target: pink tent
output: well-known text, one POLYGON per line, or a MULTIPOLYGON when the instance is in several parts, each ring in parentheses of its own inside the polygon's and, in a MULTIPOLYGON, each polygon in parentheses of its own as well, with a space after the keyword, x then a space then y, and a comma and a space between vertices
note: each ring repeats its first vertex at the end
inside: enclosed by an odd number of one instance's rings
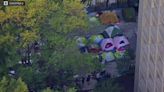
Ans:
POLYGON ((113 39, 111 38, 106 38, 108 39, 103 39, 100 45, 101 45, 101 49, 104 51, 109 51, 113 50, 115 46, 114 47, 113 39))
POLYGON ((118 37, 114 37, 113 41, 114 39, 114 44, 117 49, 121 49, 123 47, 130 44, 129 43, 129 42, 125 36, 116 36, 118 37))

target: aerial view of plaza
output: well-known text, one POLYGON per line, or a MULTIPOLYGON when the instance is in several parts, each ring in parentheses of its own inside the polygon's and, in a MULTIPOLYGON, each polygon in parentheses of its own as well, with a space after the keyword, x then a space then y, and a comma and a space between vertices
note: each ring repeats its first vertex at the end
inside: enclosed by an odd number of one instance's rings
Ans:
POLYGON ((164 92, 164 61, 164 15, 164 0, 0 0, 0 92, 164 92))

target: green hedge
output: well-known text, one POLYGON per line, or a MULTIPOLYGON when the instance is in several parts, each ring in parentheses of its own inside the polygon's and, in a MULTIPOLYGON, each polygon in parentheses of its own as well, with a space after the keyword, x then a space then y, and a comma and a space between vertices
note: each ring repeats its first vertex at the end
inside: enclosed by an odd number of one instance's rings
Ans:
POLYGON ((136 13, 134 8, 126 8, 124 9, 123 9, 122 13, 123 17, 126 22, 135 22, 136 20, 136 13))

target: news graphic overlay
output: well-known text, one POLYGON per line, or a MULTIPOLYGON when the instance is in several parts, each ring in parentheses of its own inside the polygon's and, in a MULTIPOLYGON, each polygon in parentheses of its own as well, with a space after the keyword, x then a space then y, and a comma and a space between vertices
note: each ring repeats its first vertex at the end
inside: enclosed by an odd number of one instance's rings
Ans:
POLYGON ((3 5, 6 6, 24 6, 25 4, 25 2, 23 1, 3 1, 3 5))
POLYGON ((8 6, 8 1, 3 1, 3 5, 6 6, 8 6))

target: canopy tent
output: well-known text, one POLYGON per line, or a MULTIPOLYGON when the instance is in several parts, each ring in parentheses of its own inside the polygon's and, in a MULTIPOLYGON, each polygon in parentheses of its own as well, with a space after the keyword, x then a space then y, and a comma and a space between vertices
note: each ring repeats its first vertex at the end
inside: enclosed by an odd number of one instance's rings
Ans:
POLYGON ((111 52, 105 52, 101 54, 103 62, 104 61, 109 62, 115 60, 114 54, 111 52))
POLYGON ((107 27, 103 33, 103 34, 105 37, 106 38, 112 38, 116 36, 123 35, 123 31, 116 25, 112 25, 112 26, 107 27))
POLYGON ((125 50, 121 47, 127 46, 125 45, 129 45, 129 42, 125 36, 116 36, 118 37, 114 37, 113 42, 114 40, 114 44, 116 48, 116 49, 121 50, 125 50))
POLYGON ((109 39, 104 39, 102 40, 100 45, 102 50, 105 51, 109 51, 114 50, 114 46, 115 48, 113 41, 113 39, 111 38, 107 38, 109 39))
POLYGON ((109 24, 114 24, 119 22, 119 20, 116 14, 117 13, 111 12, 107 12, 103 13, 100 17, 101 22, 106 25, 109 24))
POLYGON ((89 37, 89 43, 92 44, 98 44, 105 38, 101 35, 91 35, 93 36, 89 37))

